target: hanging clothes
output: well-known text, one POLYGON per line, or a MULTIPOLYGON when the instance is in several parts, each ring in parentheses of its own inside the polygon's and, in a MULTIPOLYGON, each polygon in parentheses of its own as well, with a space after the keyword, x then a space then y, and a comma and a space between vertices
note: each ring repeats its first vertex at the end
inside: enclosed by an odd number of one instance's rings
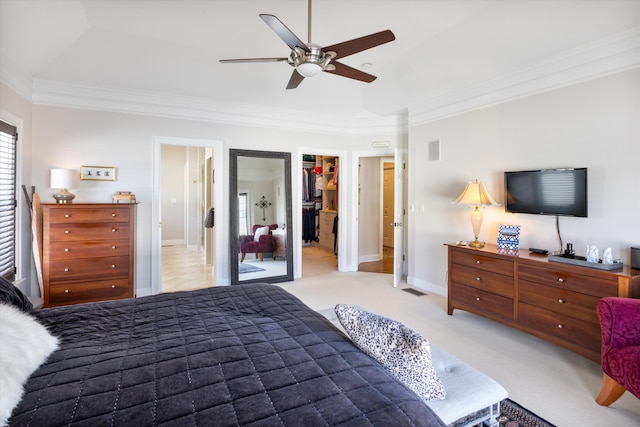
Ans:
POLYGON ((214 209, 213 207, 208 210, 204 223, 205 228, 213 228, 215 224, 214 209))
POLYGON ((302 233, 304 242, 307 243, 315 240, 315 226, 316 210, 313 208, 302 208, 302 233))

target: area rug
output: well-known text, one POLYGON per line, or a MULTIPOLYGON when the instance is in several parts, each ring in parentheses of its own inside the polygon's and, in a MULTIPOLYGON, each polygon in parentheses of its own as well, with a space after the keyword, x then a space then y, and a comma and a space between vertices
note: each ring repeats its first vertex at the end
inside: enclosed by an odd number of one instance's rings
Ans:
POLYGON ((500 427, 557 427, 523 407, 517 403, 509 399, 506 399, 500 402, 500 411, 501 413, 497 420, 500 427))
POLYGON ((249 264, 244 263, 240 263, 239 268, 239 274, 249 273, 256 272, 265 271, 265 269, 249 264))

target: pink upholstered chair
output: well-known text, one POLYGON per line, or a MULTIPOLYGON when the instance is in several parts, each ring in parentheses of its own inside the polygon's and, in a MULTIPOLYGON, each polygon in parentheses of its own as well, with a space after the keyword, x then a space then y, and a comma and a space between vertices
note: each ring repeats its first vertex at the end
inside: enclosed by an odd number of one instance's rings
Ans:
POLYGON ((258 230, 263 227, 268 227, 265 225, 261 225, 257 224, 252 227, 252 235, 243 235, 239 236, 238 244, 241 254, 241 262, 243 262, 247 253, 255 253, 262 262, 264 258, 264 253, 272 253, 276 250, 277 244, 277 240, 271 235, 271 231, 278 228, 278 224, 268 224, 269 230, 268 234, 261 235, 256 239, 255 235, 258 230))
POLYGON ((626 390, 640 399, 640 299, 609 297, 599 300, 596 307, 600 322, 602 335, 602 356, 601 363, 604 374, 601 390, 596 399, 597 404, 608 406, 616 401, 626 390))

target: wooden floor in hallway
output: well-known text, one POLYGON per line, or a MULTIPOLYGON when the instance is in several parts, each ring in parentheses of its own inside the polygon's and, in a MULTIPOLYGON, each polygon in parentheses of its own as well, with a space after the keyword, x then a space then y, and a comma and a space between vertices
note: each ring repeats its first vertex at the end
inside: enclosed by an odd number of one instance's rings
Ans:
POLYGON ((392 274, 394 266, 394 248, 387 246, 383 246, 383 258, 377 261, 363 262, 358 265, 358 271, 367 272, 371 272, 392 274))

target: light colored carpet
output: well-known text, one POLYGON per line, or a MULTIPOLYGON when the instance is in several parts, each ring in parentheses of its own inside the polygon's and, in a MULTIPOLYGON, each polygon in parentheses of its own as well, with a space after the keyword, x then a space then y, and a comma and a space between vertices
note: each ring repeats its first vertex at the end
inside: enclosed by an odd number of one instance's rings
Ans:
POLYGON ((559 427, 590 426, 640 426, 640 401, 628 392, 619 400, 608 408, 597 405, 594 400, 600 388, 602 373, 599 365, 569 351, 527 334, 479 316, 457 310, 450 316, 446 314, 446 298, 432 294, 417 296, 400 290, 409 286, 403 282, 399 288, 393 288, 391 275, 364 272, 340 273, 326 268, 323 275, 303 259, 303 279, 279 285, 331 319, 332 308, 339 303, 355 304, 373 312, 399 320, 421 333, 437 346, 495 379, 508 390, 510 398, 559 427))

